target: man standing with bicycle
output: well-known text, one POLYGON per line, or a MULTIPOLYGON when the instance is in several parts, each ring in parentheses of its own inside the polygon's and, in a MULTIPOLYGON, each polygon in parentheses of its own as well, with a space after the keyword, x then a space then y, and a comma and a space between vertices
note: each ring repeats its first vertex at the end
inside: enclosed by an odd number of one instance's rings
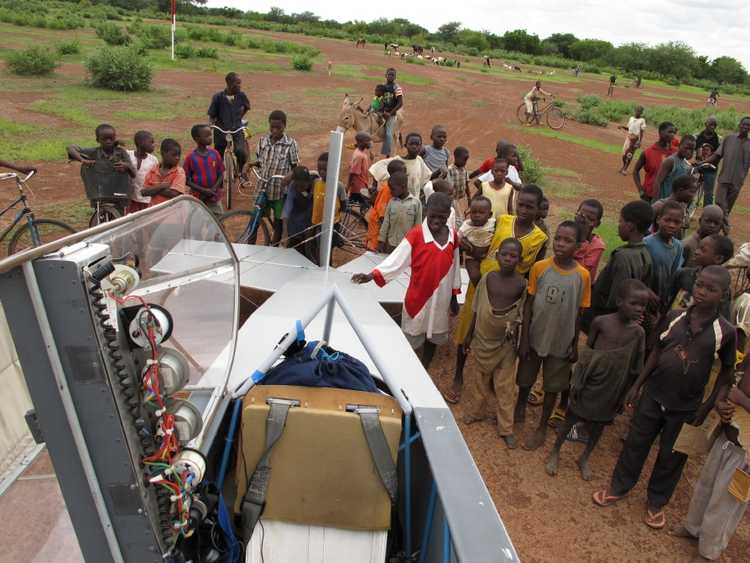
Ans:
POLYGON ((524 97, 524 103, 526 107, 526 125, 530 125, 534 120, 539 125, 538 102, 540 99, 544 99, 548 96, 552 98, 552 94, 543 90, 541 86, 541 81, 536 81, 535 85, 524 97))
MULTIPOLYGON (((234 72, 230 72, 225 76, 226 88, 213 96, 208 111, 209 120, 211 125, 215 125, 226 131, 233 131, 240 128, 245 114, 251 109, 249 100, 245 93, 241 91, 241 80, 238 74, 234 72)), ((235 153, 238 163, 239 171, 243 170, 248 157, 248 150, 244 130, 234 134, 234 143, 235 153)), ((223 157, 227 144, 225 136, 214 129, 214 147, 223 157)))

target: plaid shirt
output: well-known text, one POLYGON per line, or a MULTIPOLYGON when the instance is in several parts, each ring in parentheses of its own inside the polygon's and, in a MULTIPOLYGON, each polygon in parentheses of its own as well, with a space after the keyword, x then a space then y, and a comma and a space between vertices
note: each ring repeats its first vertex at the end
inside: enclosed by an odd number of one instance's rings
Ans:
POLYGON ((446 180, 454 187, 454 197, 456 200, 461 199, 465 196, 468 185, 469 177, 468 173, 465 167, 459 168, 454 165, 449 165, 447 172, 447 176, 446 180))
MULTIPOLYGON (((269 178, 274 175, 286 175, 300 162, 298 142, 285 134, 278 142, 272 143, 270 139, 270 135, 266 135, 260 139, 256 153, 257 159, 260 163, 260 173, 262 178, 269 178)), ((267 185, 267 193, 269 200, 278 200, 283 198, 282 182, 281 178, 270 179, 267 185)))

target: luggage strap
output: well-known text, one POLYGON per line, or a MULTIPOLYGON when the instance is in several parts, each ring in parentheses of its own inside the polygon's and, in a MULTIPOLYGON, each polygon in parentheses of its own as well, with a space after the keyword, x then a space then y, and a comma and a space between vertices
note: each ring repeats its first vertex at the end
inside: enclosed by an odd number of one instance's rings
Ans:
MULTIPOLYGON (((267 401, 270 407, 266 422, 266 447, 249 481, 241 505, 241 530, 244 541, 248 542, 263 511, 271 473, 270 455, 273 449, 283 433, 290 408, 299 406, 300 402, 296 400, 269 398, 267 401)), ((378 409, 371 406, 347 405, 346 410, 359 415, 364 434, 377 472, 382 483, 386 490, 392 504, 396 504, 398 485, 397 468, 392 456, 380 422, 378 409)))

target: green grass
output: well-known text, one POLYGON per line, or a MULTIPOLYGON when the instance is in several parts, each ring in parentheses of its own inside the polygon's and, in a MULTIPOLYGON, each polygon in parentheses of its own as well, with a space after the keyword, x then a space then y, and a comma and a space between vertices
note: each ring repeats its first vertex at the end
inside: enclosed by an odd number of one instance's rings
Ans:
MULTIPOLYGON (((544 127, 536 128, 532 127, 522 129, 525 132, 536 135, 552 138, 586 147, 595 150, 611 154, 621 154, 622 150, 622 145, 618 145, 606 143, 597 140, 589 139, 576 135, 554 130, 544 127)), ((522 128, 517 126, 511 126, 517 130, 522 128)))
POLYGON ((581 175, 576 171, 564 168, 552 167, 543 167, 542 169, 545 174, 552 176, 556 176, 560 177, 580 179, 581 175))
POLYGON ((59 202, 34 206, 35 213, 38 218, 57 219, 65 222, 77 229, 82 229, 88 227, 89 220, 93 212, 91 207, 88 201, 73 201, 69 202, 59 202))
POLYGON ((576 180, 566 180, 551 178, 544 183, 544 192, 553 197, 565 199, 581 199, 583 195, 591 192, 591 187, 576 180))
POLYGON ((602 264, 607 262, 610 255, 613 250, 623 244, 623 243, 618 234, 618 227, 617 222, 604 218, 600 226, 595 231, 604 241, 606 245, 606 249, 603 257, 602 264))

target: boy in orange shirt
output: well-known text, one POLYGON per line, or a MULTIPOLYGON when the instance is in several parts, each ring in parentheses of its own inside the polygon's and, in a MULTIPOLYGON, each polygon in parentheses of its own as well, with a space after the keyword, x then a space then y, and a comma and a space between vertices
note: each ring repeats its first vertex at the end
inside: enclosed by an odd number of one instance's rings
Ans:
POLYGON ((361 192, 369 187, 369 169, 371 165, 370 149, 372 144, 370 135, 364 132, 358 132, 355 138, 356 144, 356 149, 353 153, 350 165, 350 170, 347 185, 347 192, 350 201, 359 203, 361 205, 367 205, 364 196, 361 192))
MULTIPOLYGON (((368 226, 367 241, 367 249, 373 251, 377 251, 379 233, 388 204, 392 196, 388 180, 388 178, 380 183, 373 206, 369 211, 367 215, 368 226)), ((403 161, 396 159, 388 163, 387 172, 389 177, 393 174, 399 171, 405 172, 406 168, 403 161)))
POLYGON ((160 148, 162 159, 161 165, 153 167, 146 176, 144 183, 144 188, 141 192, 143 196, 151 197, 149 208, 187 193, 185 171, 179 164, 181 153, 181 148, 178 142, 170 138, 162 140, 160 148))

